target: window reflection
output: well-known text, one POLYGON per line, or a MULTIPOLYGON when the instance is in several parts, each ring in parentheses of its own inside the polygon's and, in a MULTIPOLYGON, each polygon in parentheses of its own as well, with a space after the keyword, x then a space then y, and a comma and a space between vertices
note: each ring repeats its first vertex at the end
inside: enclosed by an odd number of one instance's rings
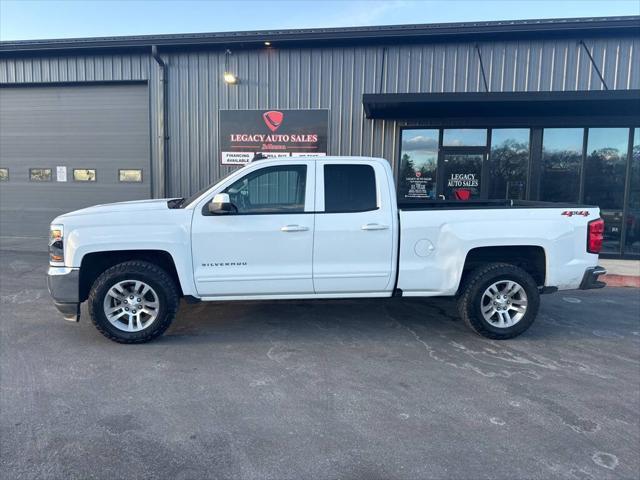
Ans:
POLYGON ((74 181, 79 181, 96 182, 96 169, 73 169, 73 175, 74 181))
POLYGON ((584 201, 589 204, 597 205, 601 208, 621 210, 623 206, 624 196, 626 163, 627 159, 629 130, 624 128, 592 128, 588 130, 587 153, 585 171, 585 180, 584 201))
POLYGON ((622 215, 628 147, 629 129, 623 128, 590 128, 588 132, 585 172, 584 202, 601 207, 601 215, 605 222, 604 242, 602 252, 607 253, 619 253, 623 219, 622 215))
POLYGON ((640 254, 640 128, 636 128, 634 132, 631 159, 631 165, 629 183, 629 200, 626 221, 626 229, 624 254, 640 254))
POLYGON ((443 133, 443 146, 487 146, 487 129, 445 129, 443 133))
POLYGON ((543 131, 543 153, 541 187, 541 199, 546 201, 569 202, 579 202, 580 176, 582 157, 584 128, 550 128, 543 131))
POLYGON ((489 199, 525 199, 527 182, 529 159, 529 129, 492 129, 489 169, 490 169, 489 199))
POLYGON ((136 169, 120 169, 119 172, 119 182, 142 182, 142 170, 136 169))
POLYGON ((239 213, 299 213, 304 211, 306 183, 306 165, 290 165, 286 166, 279 166, 267 167, 247 174, 226 188, 224 192, 229 194, 231 202, 237 209, 239 213))
POLYGON ((435 129, 407 129, 402 131, 400 167, 398 177, 398 200, 412 201, 434 199, 436 195, 436 171, 438 152, 439 131, 435 129))
POLYGON ((52 181, 52 168, 29 168, 29 177, 30 181, 39 182, 43 182, 52 181))

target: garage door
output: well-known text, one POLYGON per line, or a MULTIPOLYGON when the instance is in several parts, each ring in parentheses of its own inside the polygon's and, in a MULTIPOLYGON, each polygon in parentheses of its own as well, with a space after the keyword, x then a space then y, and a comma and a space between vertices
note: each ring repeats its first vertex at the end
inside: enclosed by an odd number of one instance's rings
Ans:
POLYGON ((97 204, 149 198, 151 181, 148 94, 146 85, 98 85, 90 86, 10 87, 0 88, 0 235, 41 237, 48 235, 48 226, 52 219, 62 213, 97 204))

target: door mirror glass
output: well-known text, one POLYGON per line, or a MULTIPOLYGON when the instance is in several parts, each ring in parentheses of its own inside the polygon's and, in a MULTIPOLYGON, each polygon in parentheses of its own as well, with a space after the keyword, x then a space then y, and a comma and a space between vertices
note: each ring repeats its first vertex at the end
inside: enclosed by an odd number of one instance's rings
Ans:
POLYGON ((214 214, 228 214, 237 213, 237 209, 231 202, 228 193, 220 193, 215 195, 212 201, 208 205, 208 209, 209 213, 214 214))

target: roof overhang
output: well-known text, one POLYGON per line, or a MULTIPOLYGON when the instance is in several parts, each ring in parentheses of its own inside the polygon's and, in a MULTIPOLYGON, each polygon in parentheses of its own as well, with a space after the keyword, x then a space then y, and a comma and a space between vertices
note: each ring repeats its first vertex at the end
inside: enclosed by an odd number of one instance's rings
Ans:
POLYGON ((534 126, 538 125, 555 126, 567 126, 625 124, 640 123, 640 90, 599 90, 593 91, 515 92, 416 93, 388 94, 363 94, 364 112, 369 119, 418 120, 422 123, 445 125, 451 124, 466 125, 511 125, 534 126))
POLYGON ((147 52, 153 44, 164 51, 196 49, 251 48, 263 48, 266 40, 274 47, 333 45, 419 43, 519 39, 523 38, 540 39, 563 37, 578 38, 636 36, 640 33, 640 16, 544 19, 428 24, 327 28, 293 29, 260 31, 198 33, 109 37, 30 40, 0 42, 0 55, 21 55, 70 54, 125 51, 132 52, 147 52))

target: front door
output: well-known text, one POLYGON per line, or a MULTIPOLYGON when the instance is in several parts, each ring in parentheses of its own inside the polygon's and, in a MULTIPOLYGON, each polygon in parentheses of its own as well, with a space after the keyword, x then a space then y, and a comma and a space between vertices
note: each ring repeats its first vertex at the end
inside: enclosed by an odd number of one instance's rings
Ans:
POLYGON ((440 169, 441 173, 439 194, 443 196, 447 200, 468 200, 486 198, 485 186, 485 182, 483 178, 483 167, 486 161, 486 153, 457 151, 448 151, 445 149, 441 152, 440 159, 440 169))
POLYGON ((314 225, 314 200, 315 165, 311 162, 297 162, 289 165, 265 166, 251 171, 224 189, 238 213, 211 215, 206 208, 194 213, 192 229, 193 267, 197 291, 200 296, 248 296, 282 294, 313 294, 312 264, 314 225))

